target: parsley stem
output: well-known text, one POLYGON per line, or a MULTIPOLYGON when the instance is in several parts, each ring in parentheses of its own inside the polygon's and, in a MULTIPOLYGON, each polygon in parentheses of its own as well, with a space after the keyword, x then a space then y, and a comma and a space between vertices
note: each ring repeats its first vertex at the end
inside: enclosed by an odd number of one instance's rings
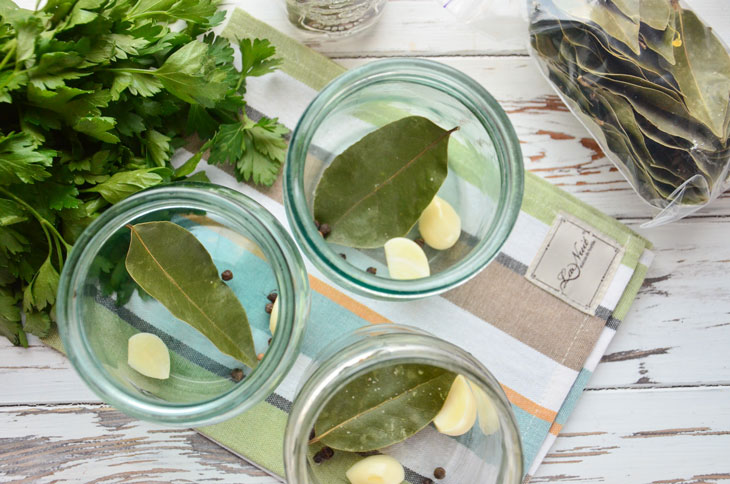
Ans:
POLYGON ((169 16, 169 13, 165 11, 150 11, 146 12, 134 15, 127 16, 125 20, 129 21, 142 18, 153 16, 162 15, 169 16))
POLYGON ((0 70, 2 70, 5 66, 9 60, 15 53, 17 49, 17 42, 14 38, 13 41, 14 43, 12 47, 8 52, 0 64, 0 70))
MULTIPOLYGON (((71 249, 71 245, 66 242, 65 240, 53 225, 46 219, 39 214, 35 209, 22 199, 16 196, 0 186, 0 192, 22 205, 36 218, 45 233, 47 227, 53 234, 63 245, 67 251, 71 249)), ((49 246, 51 245, 49 240, 49 246)))

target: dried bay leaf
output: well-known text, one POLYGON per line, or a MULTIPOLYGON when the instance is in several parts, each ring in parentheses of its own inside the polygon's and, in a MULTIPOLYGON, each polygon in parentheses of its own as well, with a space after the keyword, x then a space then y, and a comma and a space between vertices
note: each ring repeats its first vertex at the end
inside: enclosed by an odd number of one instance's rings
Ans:
POLYGON ((641 0, 611 0, 614 6, 622 13, 633 22, 638 24, 640 20, 641 0))
POLYGON ((456 374, 437 367, 415 364, 401 364, 378 369, 365 374, 350 382, 329 401, 321 412, 315 425, 315 437, 309 444, 321 442, 334 449, 352 452, 366 452, 380 449, 405 440, 427 426, 442 408, 456 374))
POLYGON ((673 42, 677 34, 675 26, 676 12, 671 9, 670 16, 663 30, 657 30, 650 28, 642 28, 640 34, 640 38, 648 48, 660 56, 671 65, 675 65, 676 61, 674 55, 674 49, 673 42))
POLYGON ((582 0, 554 0, 555 5, 569 15, 575 18, 592 22, 597 25, 610 36, 623 43, 638 55, 640 51, 639 38, 639 24, 633 22, 625 16, 615 7, 606 3, 582 0))
POLYGON ((256 366, 257 360, 250 326, 244 309, 234 292, 220 279, 218 271, 209 253, 191 232, 170 221, 142 223, 128 227, 131 231, 131 239, 125 263, 128 273, 140 287, 164 306, 177 318, 192 326, 210 340, 220 351, 233 357, 252 368, 256 366))
POLYGON ((324 172, 315 190, 314 215, 317 221, 330 226, 329 242, 357 248, 381 248, 387 240, 407 234, 436 194, 446 178, 448 167, 448 143, 450 136, 457 128, 446 131, 423 116, 410 116, 388 124, 370 133, 338 155, 324 172))
POLYGON ((653 29, 664 31, 669 24, 670 18, 672 11, 670 0, 640 0, 640 12, 641 22, 644 23, 653 29))
MULTIPOLYGON (((704 134, 701 125, 694 120, 682 103, 662 92, 640 86, 619 83, 605 78, 602 87, 623 97, 630 102, 633 108, 661 130, 671 135, 693 140, 702 148, 710 150, 714 149, 717 139, 713 138, 711 134, 704 134)), ((580 81, 597 86, 596 80, 587 75, 582 77, 580 81)))
POLYGON ((713 32, 704 25, 692 11, 684 9, 678 14, 677 29, 680 35, 681 45, 675 47, 674 54, 676 61, 675 66, 668 66, 676 79, 683 94, 690 113, 704 124, 719 138, 725 138, 725 125, 730 99, 730 55, 713 32))

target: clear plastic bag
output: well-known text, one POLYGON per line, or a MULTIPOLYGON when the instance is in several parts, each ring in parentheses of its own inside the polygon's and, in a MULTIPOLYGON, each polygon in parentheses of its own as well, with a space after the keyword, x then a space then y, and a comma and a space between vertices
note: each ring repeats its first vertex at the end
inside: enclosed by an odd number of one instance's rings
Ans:
MULTIPOLYGON (((730 51, 707 24, 700 19, 686 2, 675 0, 527 0, 526 12, 518 15, 529 29, 530 51, 542 71, 574 114, 580 119, 642 199, 661 211, 648 225, 658 225, 682 218, 704 207, 730 187, 730 51)), ((490 5, 500 0, 451 0, 464 7, 468 1, 481 6, 480 16, 487 19, 490 5)))

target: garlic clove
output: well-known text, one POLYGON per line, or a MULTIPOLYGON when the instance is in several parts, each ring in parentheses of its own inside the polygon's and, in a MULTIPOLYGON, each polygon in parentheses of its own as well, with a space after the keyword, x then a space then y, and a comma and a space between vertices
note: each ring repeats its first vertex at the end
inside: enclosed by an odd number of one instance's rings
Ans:
POLYGON ((461 219, 452 206, 442 198, 435 196, 431 203, 429 204, 419 218, 419 231, 425 242, 431 247, 438 250, 444 250, 453 246, 459 238, 461 233, 461 219))
POLYGON ((395 279, 406 280, 428 277, 430 274, 430 270, 428 260, 422 248, 412 240, 401 237, 388 240, 384 246, 387 264, 389 272, 391 278, 395 279))
POLYGON ((270 319, 269 323, 270 331, 272 335, 275 333, 278 322, 279 302, 280 296, 275 299, 273 303, 270 315, 270 319))
POLYGON ((436 428, 440 433, 451 436, 459 436, 468 432, 475 424, 477 417, 477 406, 476 399, 465 377, 461 375, 456 377, 442 408, 434 419, 434 424, 436 428))
POLYGON ((129 366, 141 374, 145 376, 157 379, 168 379, 170 374, 170 358, 169 351, 165 343, 156 335, 149 333, 137 333, 129 338, 128 343, 128 362, 129 366))
POLYGON ((478 421, 480 428, 485 435, 489 435, 498 432, 500 425, 498 414, 493 402, 481 388, 471 381, 468 382, 476 399, 478 421))
POLYGON ((346 476, 351 484, 401 484, 405 479, 405 474, 403 466, 393 457, 386 455, 374 455, 365 458, 356 463, 346 472, 346 476))

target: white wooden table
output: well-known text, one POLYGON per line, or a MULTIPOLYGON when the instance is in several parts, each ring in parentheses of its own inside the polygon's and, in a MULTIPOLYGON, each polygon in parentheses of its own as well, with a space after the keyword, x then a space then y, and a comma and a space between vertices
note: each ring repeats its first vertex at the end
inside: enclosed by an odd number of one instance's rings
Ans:
MULTIPOLYGON (((495 95, 509 114, 521 140, 527 168, 605 212, 623 221, 655 243, 657 256, 645 284, 573 414, 532 482, 580 482, 690 484, 730 482, 730 191, 700 214, 668 226, 647 230, 640 228, 651 214, 539 74, 520 43, 492 42, 448 17, 432 0, 391 0, 379 25, 363 38, 313 46, 349 68, 387 55, 434 57, 473 76, 495 95)), ((247 484, 269 484, 277 481, 189 430, 173 430, 135 421, 107 407, 85 387, 64 357, 32 338, 30 349, 14 348, 4 338, 0 340, 0 482, 237 482, 247 484)), ((730 44, 730 2, 726 0, 692 0, 696 8, 730 44)), ((280 2, 272 0, 237 0, 238 4, 273 25, 289 31, 280 2)))

